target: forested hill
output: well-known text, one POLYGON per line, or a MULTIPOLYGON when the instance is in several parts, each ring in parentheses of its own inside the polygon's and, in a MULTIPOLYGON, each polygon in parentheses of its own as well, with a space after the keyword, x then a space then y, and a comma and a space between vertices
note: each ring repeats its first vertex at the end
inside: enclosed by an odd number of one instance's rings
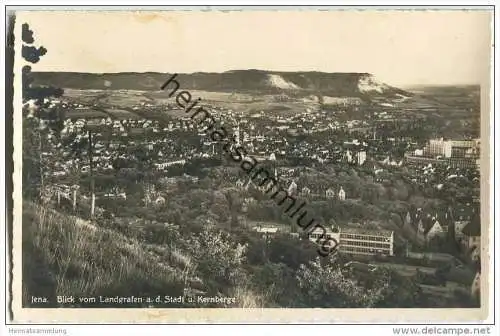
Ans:
MULTIPOLYGON (((373 75, 366 73, 335 73, 313 72, 279 72, 256 70, 237 70, 220 73, 208 73, 200 72, 188 74, 180 74, 176 77, 182 88, 194 90, 248 92, 271 94, 285 93, 290 94, 321 94, 329 96, 346 97, 381 96, 388 98, 401 96, 412 96, 408 92, 388 85, 377 80, 373 75)), ((108 73, 104 74, 65 72, 34 72, 35 85, 49 85, 62 88, 85 89, 98 89, 158 90, 173 75, 166 73, 108 73)))

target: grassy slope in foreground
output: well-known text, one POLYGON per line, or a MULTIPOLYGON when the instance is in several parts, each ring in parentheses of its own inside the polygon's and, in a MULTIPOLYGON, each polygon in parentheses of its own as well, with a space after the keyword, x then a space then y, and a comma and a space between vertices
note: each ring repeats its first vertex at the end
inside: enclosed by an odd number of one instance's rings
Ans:
MULTIPOLYGON (((55 301, 57 295, 85 297, 104 295, 109 296, 132 296, 181 295, 183 286, 180 275, 167 266, 160 264, 152 255, 145 252, 138 241, 128 238, 117 232, 92 226, 81 220, 29 202, 24 202, 23 207, 23 307, 36 306, 30 302, 32 296, 51 298, 51 304, 42 307, 60 307, 55 301)), ((76 301, 75 306, 82 306, 76 301)))

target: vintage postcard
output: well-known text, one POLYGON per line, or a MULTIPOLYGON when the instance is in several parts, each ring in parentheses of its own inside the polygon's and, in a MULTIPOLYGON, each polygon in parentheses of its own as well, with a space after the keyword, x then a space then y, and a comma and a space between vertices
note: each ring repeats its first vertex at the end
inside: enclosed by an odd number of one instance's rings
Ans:
POLYGON ((427 10, 275 8, 260 8, 232 10, 195 8, 155 10, 13 10, 9 17, 14 56, 14 169, 11 306, 15 322, 153 322, 157 323, 445 321, 462 323, 484 321, 492 312, 490 182, 490 142, 492 26, 493 13, 489 8, 427 10))

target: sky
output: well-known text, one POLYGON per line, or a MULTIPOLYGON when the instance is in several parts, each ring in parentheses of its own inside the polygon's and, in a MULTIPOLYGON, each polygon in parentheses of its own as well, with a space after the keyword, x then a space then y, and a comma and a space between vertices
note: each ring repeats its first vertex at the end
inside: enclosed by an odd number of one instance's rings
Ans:
POLYGON ((491 13, 484 11, 440 10, 426 11, 338 10, 334 11, 292 10, 270 11, 243 11, 111 12, 17 12, 17 24, 27 22, 34 32, 35 44, 44 46, 49 52, 33 67, 33 71, 64 71, 101 73, 112 72, 167 72, 171 73, 214 72, 241 69, 257 69, 283 71, 366 72, 391 85, 406 86, 416 84, 479 84, 489 72, 489 53, 491 48, 490 25, 491 13))

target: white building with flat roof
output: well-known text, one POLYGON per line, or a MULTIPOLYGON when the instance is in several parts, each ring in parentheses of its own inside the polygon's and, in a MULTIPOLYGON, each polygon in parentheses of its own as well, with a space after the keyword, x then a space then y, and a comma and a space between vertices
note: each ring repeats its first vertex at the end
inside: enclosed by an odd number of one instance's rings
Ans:
POLYGON ((325 228, 324 230, 321 228, 315 228, 308 236, 312 242, 317 242, 323 235, 323 239, 332 238, 336 240, 339 244, 339 252, 348 254, 369 255, 380 255, 393 256, 394 252, 393 248, 394 244, 394 236, 393 231, 383 230, 370 230, 362 228, 325 228))
POLYGON ((438 139, 433 139, 429 140, 429 144, 424 148, 424 154, 432 157, 441 156, 446 158, 457 157, 470 157, 474 158, 479 156, 480 141, 476 140, 445 140, 442 138, 438 139))
POLYGON ((341 228, 339 234, 339 252, 351 254, 376 255, 382 255, 393 256, 394 252, 393 248, 394 244, 394 236, 393 231, 381 230, 369 230, 362 228, 341 228))

